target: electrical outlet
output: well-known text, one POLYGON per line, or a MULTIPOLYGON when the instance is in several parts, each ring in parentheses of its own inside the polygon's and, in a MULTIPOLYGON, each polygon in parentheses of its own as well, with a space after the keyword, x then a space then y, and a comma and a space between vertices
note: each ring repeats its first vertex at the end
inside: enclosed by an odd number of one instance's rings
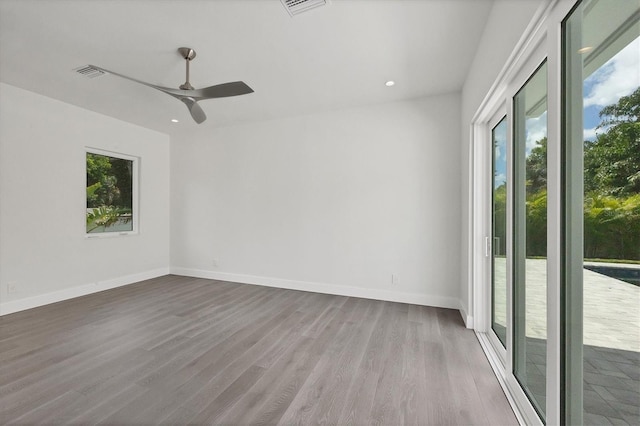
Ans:
POLYGON ((7 294, 15 294, 17 291, 17 282, 13 281, 7 283, 7 294))
POLYGON ((218 259, 216 258, 212 258, 211 264, 213 267, 217 267, 219 266, 218 261, 218 259))
POLYGON ((391 279, 391 284, 395 286, 399 284, 399 278, 397 274, 392 274, 391 279))

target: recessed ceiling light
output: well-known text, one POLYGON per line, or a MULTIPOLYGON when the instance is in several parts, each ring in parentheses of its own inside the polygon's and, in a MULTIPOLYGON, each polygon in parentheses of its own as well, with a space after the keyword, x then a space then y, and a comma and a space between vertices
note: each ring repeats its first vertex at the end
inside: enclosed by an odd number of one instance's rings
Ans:
POLYGON ((583 54, 588 52, 594 49, 592 46, 587 46, 582 48, 577 51, 579 54, 583 54))
POLYGON ((388 81, 384 84, 388 87, 390 87, 395 85, 395 81, 391 80, 388 81))
POLYGON ((178 123, 180 121, 176 119, 171 119, 171 122, 176 123, 178 123))

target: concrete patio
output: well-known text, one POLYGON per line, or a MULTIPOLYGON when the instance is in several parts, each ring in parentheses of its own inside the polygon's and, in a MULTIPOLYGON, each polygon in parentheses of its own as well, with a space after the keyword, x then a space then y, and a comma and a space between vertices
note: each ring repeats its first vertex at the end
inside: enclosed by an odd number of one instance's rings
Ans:
MULTIPOLYGON (((583 332, 584 354, 583 366, 584 376, 584 396, 585 424, 640 424, 640 287, 585 269, 584 274, 583 308, 584 328, 583 332)), ((527 382, 536 399, 544 404, 546 320, 546 259, 527 259, 526 264, 526 325, 527 347, 527 382)), ((495 319, 498 324, 506 325, 506 286, 505 277, 506 260, 498 258, 496 262, 496 299, 505 301, 496 305, 495 319)))

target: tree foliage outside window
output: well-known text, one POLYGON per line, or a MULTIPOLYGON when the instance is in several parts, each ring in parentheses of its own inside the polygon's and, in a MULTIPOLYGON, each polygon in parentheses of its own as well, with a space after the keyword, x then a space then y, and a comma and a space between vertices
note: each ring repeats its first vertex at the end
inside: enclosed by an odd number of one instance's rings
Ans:
MULTIPOLYGON (((595 141, 584 140, 584 257, 588 259, 621 260, 634 263, 640 261, 640 87, 630 95, 621 97, 617 103, 604 107, 599 113, 601 122, 599 128, 595 141)), ((547 202, 546 177, 547 137, 538 141, 527 158, 526 169, 527 198, 526 207, 528 238, 526 242, 528 255, 546 257, 546 237, 547 229, 546 212, 547 202)), ((506 186, 496 187, 496 211, 506 210, 506 186)), ((502 239, 507 235, 496 235, 502 239)))
POLYGON ((133 214, 134 166, 133 160, 95 153, 87 151, 86 156, 86 233, 125 232, 133 231, 134 218, 133 214))

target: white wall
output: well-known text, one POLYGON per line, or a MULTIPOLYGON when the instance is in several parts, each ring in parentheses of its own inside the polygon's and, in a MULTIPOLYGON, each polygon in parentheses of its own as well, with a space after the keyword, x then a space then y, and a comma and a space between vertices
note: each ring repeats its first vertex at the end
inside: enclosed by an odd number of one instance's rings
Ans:
POLYGON ((460 223, 460 107, 459 94, 434 97, 216 129, 207 133, 196 131, 173 138, 171 144, 172 204, 171 264, 175 273, 301 289, 451 307, 459 307, 460 223), (397 274, 398 282, 392 285, 392 274, 397 274))
POLYGON ((6 313, 119 285, 168 272, 169 258, 169 142, 168 136, 4 84, 0 84, 0 313, 6 313), (140 234, 135 236, 85 239, 85 145, 141 157, 140 218, 140 234), (16 291, 9 294, 8 286, 11 282, 16 291))
POLYGON ((461 179, 462 189, 461 193, 462 212, 461 235, 462 258, 460 292, 462 308, 469 316, 473 316, 471 298, 468 290, 469 286, 469 258, 468 253, 471 241, 469 222, 471 216, 470 193, 471 189, 469 184, 471 167, 470 158, 470 137, 471 120, 510 56, 536 11, 546 0, 495 0, 486 26, 471 67, 468 73, 462 92, 462 137, 461 154, 462 174, 461 179))
POLYGON ((216 129, 195 128, 171 139, 171 200, 169 204, 169 137, 4 84, 0 84, 0 313, 30 303, 93 291, 166 271, 170 263, 174 272, 247 282, 452 307, 461 307, 472 316, 468 289, 469 205, 469 125, 472 117, 542 0, 496 0, 462 93, 366 107, 216 129), (129 237, 89 240, 84 239, 84 147, 88 146, 142 156, 141 235, 129 237), (17 287, 15 294, 6 292, 9 282, 17 287), (171 211, 171 241, 169 245, 169 207, 171 211), (399 279, 392 284, 392 273, 399 279))

